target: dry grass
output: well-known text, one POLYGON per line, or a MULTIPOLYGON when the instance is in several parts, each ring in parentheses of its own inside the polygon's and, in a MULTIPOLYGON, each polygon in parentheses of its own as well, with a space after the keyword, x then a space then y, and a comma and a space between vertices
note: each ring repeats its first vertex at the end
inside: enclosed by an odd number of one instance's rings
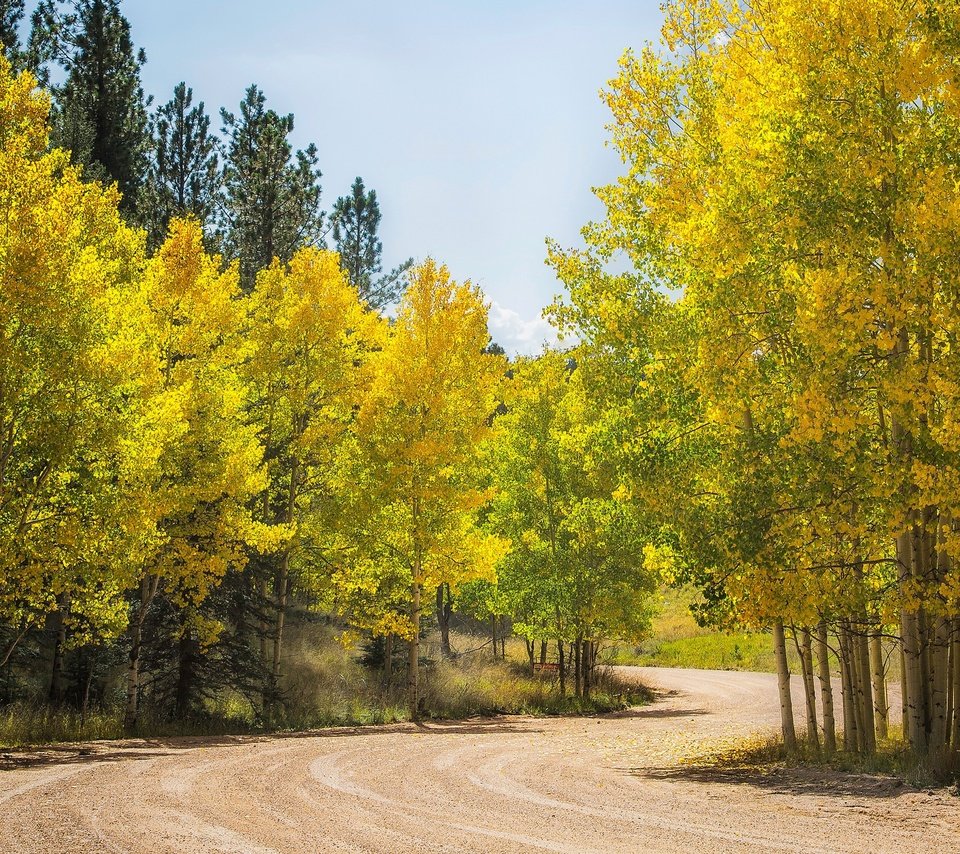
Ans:
POLYGON ((920 756, 909 749, 897 728, 892 728, 889 737, 878 744, 875 753, 866 755, 840 750, 828 755, 807 739, 804 733, 798 733, 798 745, 796 751, 787 751, 780 736, 755 737, 717 754, 702 764, 718 769, 768 772, 775 769, 819 769, 855 775, 881 775, 917 788, 926 788, 933 785, 960 784, 960 754, 952 751, 938 756, 920 756))

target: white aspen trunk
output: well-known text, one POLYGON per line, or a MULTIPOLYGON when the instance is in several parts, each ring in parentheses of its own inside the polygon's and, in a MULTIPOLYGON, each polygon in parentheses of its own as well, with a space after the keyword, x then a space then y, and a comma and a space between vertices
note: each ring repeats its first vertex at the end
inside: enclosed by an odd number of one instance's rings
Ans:
POLYGON ((777 662, 778 674, 778 685, 781 713, 781 727, 785 748, 790 752, 795 752, 797 746, 790 683, 790 673, 786 653, 784 627, 781 619, 776 619, 773 625, 773 631, 774 649, 777 662))
POLYGON ((844 628, 840 625, 837 630, 838 645, 840 653, 843 716, 844 720, 843 733, 844 749, 849 752, 857 752, 860 748, 860 743, 857 722, 855 695, 853 683, 854 677, 852 671, 852 658, 849 646, 849 638, 844 628))
POLYGON ((807 742, 812 749, 819 753, 820 749, 816 708, 815 685, 811 639, 809 630, 790 627, 796 649, 800 660, 805 702, 807 742))
POLYGON ((859 633, 852 637, 854 653, 856 655, 857 695, 860 707, 860 715, 859 719, 862 751, 867 754, 875 753, 876 747, 874 709, 871 685, 868 641, 865 634, 859 633))
POLYGON ((836 751, 836 730, 832 682, 829 659, 829 649, 827 641, 827 630, 826 623, 821 621, 817 629, 817 642, 818 672, 821 689, 821 701, 823 716, 824 749, 828 754, 836 751))
POLYGON ((951 732, 950 743, 954 750, 960 751, 960 619, 953 620, 953 639, 950 646, 952 660, 950 669, 953 674, 953 717, 950 727, 951 732))
POLYGON ((901 685, 901 734, 904 741, 908 741, 909 733, 908 691, 906 671, 906 660, 903 649, 902 638, 898 642, 900 659, 901 685))
POLYGON ((948 682, 950 634, 947 621, 942 618, 936 618, 932 633, 930 654, 931 668, 931 678, 930 683, 931 705, 930 735, 928 748, 931 752, 940 753, 948 746, 948 682))
POLYGON ((421 615, 419 572, 417 570, 411 589, 410 619, 411 623, 411 636, 408 646, 408 704, 410 719, 414 721, 419 720, 420 716, 419 699, 419 657, 420 613, 421 615))
POLYGON ((888 736, 888 721, 889 711, 883 655, 880 632, 876 631, 870 634, 869 645, 876 728, 876 739, 885 740, 888 736))

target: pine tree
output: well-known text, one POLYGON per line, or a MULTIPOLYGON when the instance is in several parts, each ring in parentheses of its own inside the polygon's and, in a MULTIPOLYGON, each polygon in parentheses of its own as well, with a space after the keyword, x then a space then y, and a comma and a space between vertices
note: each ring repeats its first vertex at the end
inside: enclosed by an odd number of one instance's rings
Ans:
POLYGON ((66 72, 66 82, 54 88, 53 143, 71 151, 73 162, 84 166, 86 177, 116 183, 122 195, 121 212, 129 219, 135 215, 145 171, 149 141, 147 107, 140 79, 140 71, 147 58, 143 50, 135 51, 128 21, 120 12, 119 0, 75 0, 66 6, 57 0, 43 0, 34 13, 30 47, 31 63, 37 65, 42 83, 49 83, 50 65, 60 65, 66 72))
POLYGON ((397 301, 402 294, 405 286, 404 272, 413 264, 411 258, 385 275, 379 275, 382 271, 382 244, 378 236, 381 215, 375 190, 366 191, 362 178, 357 177, 352 186, 350 195, 338 198, 331 214, 334 241, 341 258, 341 263, 351 283, 371 308, 378 309, 397 301))
POLYGON ((228 137, 223 179, 225 198, 224 242, 228 255, 240 260, 241 284, 247 293, 253 288, 257 273, 269 267, 275 257, 286 264, 302 246, 322 246, 323 213, 320 209, 321 173, 317 166, 317 150, 314 144, 294 153, 289 137, 294 127, 294 115, 282 116, 266 107, 266 97, 256 85, 250 85, 237 115, 222 109, 223 132, 228 137))
POLYGON ((217 139, 210 133, 210 118, 201 102, 194 106, 192 90, 182 82, 175 87, 173 97, 169 102, 157 108, 151 120, 150 127, 153 143, 142 208, 151 246, 157 246, 164 241, 171 219, 192 215, 203 225, 210 223, 215 210, 220 183, 220 174, 217 139))
POLYGON ((20 70, 24 62, 24 58, 21 46, 18 29, 24 13, 24 0, 0 0, 0 43, 7 58, 11 63, 14 71, 20 70))

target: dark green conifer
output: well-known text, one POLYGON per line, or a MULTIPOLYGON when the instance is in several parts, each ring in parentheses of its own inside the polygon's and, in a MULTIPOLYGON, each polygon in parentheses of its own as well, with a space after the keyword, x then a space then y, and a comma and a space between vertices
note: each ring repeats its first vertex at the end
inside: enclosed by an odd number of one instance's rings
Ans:
POLYGON ((404 291, 404 273, 412 264, 411 258, 387 274, 382 275, 382 244, 378 235, 381 215, 375 190, 366 191, 362 178, 357 177, 352 186, 350 195, 338 199, 334 205, 331 215, 334 242, 341 259, 341 263, 351 283, 372 308, 379 309, 396 302, 404 291))

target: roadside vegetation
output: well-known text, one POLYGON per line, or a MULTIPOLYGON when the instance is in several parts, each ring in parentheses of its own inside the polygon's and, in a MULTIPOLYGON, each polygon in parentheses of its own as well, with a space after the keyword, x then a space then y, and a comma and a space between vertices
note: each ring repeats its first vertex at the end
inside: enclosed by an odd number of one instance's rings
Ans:
MULTIPOLYGON (((397 654, 391 677, 386 676, 382 655, 371 663, 369 646, 346 649, 337 640, 334 628, 315 622, 293 627, 284 671, 282 711, 269 721, 260 718, 257 706, 235 691, 227 691, 209 699, 189 718, 173 718, 161 708, 145 707, 134 733, 124 730, 122 692, 84 715, 70 708, 53 709, 45 703, 22 700, 0 709, 0 748, 137 737, 213 736, 310 730, 323 727, 358 726, 409 721, 403 657, 397 654)), ((489 637, 455 631, 450 638, 455 658, 441 657, 439 636, 434 632, 423 641, 422 719, 446 720, 506 714, 545 715, 603 714, 645 704, 652 698, 645 686, 600 667, 589 697, 560 694, 556 671, 532 673, 521 640, 512 637, 505 642, 505 652, 493 655, 489 637)))
MULTIPOLYGON (((660 611, 651 619, 650 635, 634 645, 615 645, 601 654, 604 663, 622 665, 772 672, 776 672, 776 660, 769 633, 754 631, 733 631, 729 633, 698 625, 689 606, 699 598, 696 591, 689 587, 662 587, 658 594, 660 611)), ((790 660, 794 665, 797 659, 794 650, 789 650, 790 660)))

